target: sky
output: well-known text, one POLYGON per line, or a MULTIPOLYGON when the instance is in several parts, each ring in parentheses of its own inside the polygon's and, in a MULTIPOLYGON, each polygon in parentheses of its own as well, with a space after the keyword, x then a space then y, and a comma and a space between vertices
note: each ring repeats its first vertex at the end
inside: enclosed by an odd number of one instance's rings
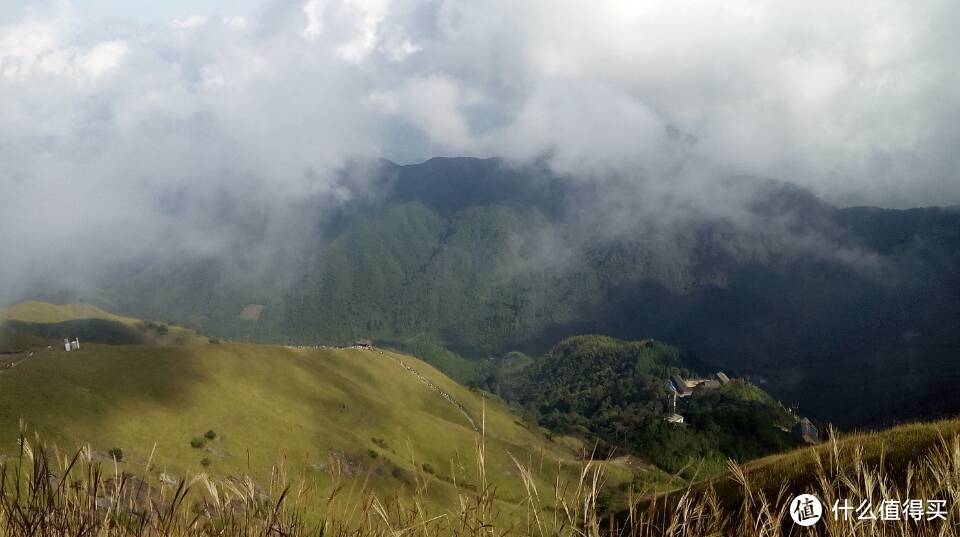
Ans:
MULTIPOLYGON (((143 24, 161 24, 191 14, 197 14, 205 16, 252 16, 264 5, 264 0, 174 0, 152 1, 84 0, 74 0, 73 7, 84 16, 96 21, 116 21, 120 20, 133 21, 143 24)), ((35 0, 6 0, 13 5, 6 8, 19 11, 28 6, 36 4, 35 0)))
POLYGON ((104 0, 6 0, 0 19, 0 252, 16 252, 21 262, 0 270, 22 276, 51 265, 50 252, 85 251, 84 263, 133 255, 161 244, 202 250, 222 243, 237 230, 218 228, 218 201, 228 194, 257 214, 277 214, 306 197, 349 199, 360 187, 341 183, 338 173, 347 163, 383 158, 406 164, 439 155, 497 156, 511 163, 544 162, 573 181, 630 181, 637 196, 674 194, 709 203, 705 192, 722 177, 745 174, 793 182, 838 205, 918 206, 960 204, 960 32, 960 4, 946 0, 753 1, 613 0, 330 0, 111 2, 104 0))

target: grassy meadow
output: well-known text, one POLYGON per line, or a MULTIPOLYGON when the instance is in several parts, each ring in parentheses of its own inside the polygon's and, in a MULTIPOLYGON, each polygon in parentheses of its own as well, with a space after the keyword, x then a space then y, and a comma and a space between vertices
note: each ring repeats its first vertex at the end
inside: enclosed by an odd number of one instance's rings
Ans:
POLYGON ((520 537, 636 537, 729 536, 758 537, 813 536, 955 537, 960 534, 960 435, 942 436, 942 424, 929 426, 937 441, 918 445, 909 461, 865 454, 872 445, 883 445, 883 439, 863 436, 831 440, 820 448, 799 450, 778 461, 765 461, 764 467, 787 478, 772 494, 756 484, 757 468, 744 468, 731 462, 722 481, 731 483, 732 491, 721 486, 721 479, 699 484, 662 496, 632 497, 626 508, 615 515, 601 515, 600 499, 609 485, 606 473, 610 465, 584 460, 571 481, 561 477, 551 484, 539 483, 535 469, 516 461, 515 484, 524 491, 519 511, 509 512, 499 508, 502 489, 488 482, 486 436, 480 432, 470 461, 477 486, 453 486, 449 507, 441 510, 425 498, 426 486, 421 480, 412 495, 344 495, 339 488, 321 494, 304 479, 275 474, 268 490, 260 491, 248 479, 214 478, 203 473, 154 488, 119 470, 116 465, 97 463, 88 450, 62 455, 22 437, 17 456, 0 464, 0 535, 18 537, 41 535, 151 536, 243 536, 254 535, 366 537, 467 537, 516 535, 520 537), (943 500, 939 518, 859 519, 856 515, 832 517, 829 510, 834 501, 867 502, 878 512, 882 501, 905 502, 909 499, 943 500), (793 525, 790 515, 791 498, 800 492, 815 494, 824 504, 824 517, 809 528, 793 525), (792 482, 789 459, 811 456, 815 464, 801 482, 792 482))
POLYGON ((25 301, 6 308, 0 308, 0 321, 16 325, 6 329, 7 334, 0 333, 0 351, 5 346, 18 346, 22 348, 40 348, 48 344, 58 345, 64 337, 74 337, 90 332, 102 339, 104 332, 120 333, 129 340, 157 346, 201 344, 208 342, 206 338, 192 330, 164 323, 152 322, 116 315, 89 304, 54 304, 38 301, 25 301), (62 333, 62 337, 53 336, 62 333))
POLYGON ((21 324, 72 327, 76 315, 92 315, 154 334, 136 346, 83 343, 80 350, 67 353, 52 339, 13 336, 12 368, 0 368, 0 536, 67 535, 204 535, 471 536, 572 537, 614 535, 643 537, 716 535, 953 536, 960 533, 960 420, 904 425, 887 431, 832 435, 826 443, 729 467, 723 476, 691 483, 676 479, 635 458, 619 457, 604 461, 581 457, 587 446, 570 437, 553 437, 522 420, 496 399, 466 388, 416 357, 377 349, 294 347, 216 342, 173 326, 160 333, 154 323, 116 317, 87 307, 63 308, 37 303, 6 310, 5 317, 21 324), (947 521, 926 524, 826 520, 807 530, 793 526, 786 508, 794 494, 814 493, 828 505, 835 499, 935 498, 948 500, 947 521))
MULTIPOLYGON (((0 445, 6 454, 14 453, 21 419, 45 440, 70 451, 85 442, 106 460, 108 450, 119 446, 124 452, 123 468, 142 469, 153 452, 153 472, 178 477, 200 472, 252 476, 259 482, 268 483, 272 465, 285 461, 290 471, 311 474, 319 484, 328 480, 338 464, 345 474, 369 480, 369 486, 382 493, 414 485, 416 474, 431 473, 431 497, 443 498, 455 475, 465 475, 462 461, 474 452, 475 432, 460 411, 384 355, 368 350, 291 349, 247 344, 225 344, 182 347, 84 345, 78 353, 47 349, 0 376, 0 445), (202 438, 207 431, 214 431, 215 439, 202 438), (198 448, 190 444, 199 438, 204 444, 198 448)), ((547 440, 542 431, 529 429, 496 402, 483 402, 479 396, 447 380, 425 363, 404 355, 404 360, 460 401, 477 421, 486 416, 489 470, 492 482, 503 489, 504 500, 519 500, 519 490, 511 486, 517 470, 510 456, 542 469, 551 477, 557 465, 576 471, 575 451, 547 440)))
MULTIPOLYGON (((449 507, 457 489, 478 487, 473 458, 478 434, 461 410, 400 364, 406 364, 458 402, 485 434, 488 484, 499 489, 497 504, 507 511, 515 511, 526 496, 518 475, 517 461, 534 470, 539 485, 576 477, 585 445, 572 438, 549 438, 545 431, 518 418, 503 403, 466 388, 416 357, 375 349, 301 347, 211 342, 194 334, 185 345, 169 338, 189 331, 171 326, 166 336, 135 345, 111 345, 81 342, 81 350, 66 353, 56 339, 18 338, 24 350, 16 367, 0 370, 0 458, 10 459, 18 450, 17 438, 23 430, 64 454, 88 445, 92 459, 112 464, 111 449, 123 450, 118 470, 146 478, 150 483, 171 482, 201 473, 221 477, 249 476, 262 488, 280 473, 299 477, 320 491, 339 489, 339 494, 419 495, 423 501, 449 507)), ((89 306, 59 306, 27 302, 6 310, 5 318, 25 323, 64 323, 85 315, 143 329, 143 321, 118 317, 89 306)), ((620 459, 611 463, 608 478, 617 484, 629 482, 637 475, 649 477, 651 489, 662 490, 672 486, 670 476, 637 461, 620 459)))

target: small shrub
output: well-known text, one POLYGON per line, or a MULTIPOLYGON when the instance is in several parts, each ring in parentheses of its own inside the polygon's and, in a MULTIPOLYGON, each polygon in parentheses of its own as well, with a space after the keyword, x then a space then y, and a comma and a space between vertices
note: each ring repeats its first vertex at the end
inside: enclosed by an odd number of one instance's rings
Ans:
POLYGON ((205 438, 209 440, 214 440, 217 436, 216 432, 212 430, 208 430, 204 435, 205 438))
POLYGON ((391 471, 391 476, 405 485, 410 486, 413 484, 413 480, 410 475, 407 471, 399 467, 395 466, 391 471))
POLYGON ((367 452, 368 457, 372 459, 376 459, 379 456, 377 452, 371 449, 368 449, 367 452))
POLYGON ((208 338, 208 344, 213 344, 215 345, 220 344, 220 340, 219 338, 212 337, 208 338))
POLYGON ((123 459, 123 450, 118 447, 114 447, 107 452, 110 457, 120 463, 123 459))
POLYGON ((430 474, 435 474, 435 471, 433 467, 428 463, 423 463, 422 466, 423 471, 430 474))
POLYGON ((168 327, 165 324, 150 321, 142 323, 141 322, 141 326, 148 330, 155 332, 161 336, 166 335, 169 331, 168 327))
POLYGON ((370 440, 377 446, 385 450, 389 450, 389 446, 385 439, 374 437, 370 440))
POLYGON ((205 468, 210 466, 211 462, 212 461, 208 458, 204 458, 200 460, 200 464, 205 468))
POLYGON ((205 443, 206 443, 206 439, 202 437, 199 437, 191 439, 190 443, 191 447, 198 449, 204 447, 205 443))

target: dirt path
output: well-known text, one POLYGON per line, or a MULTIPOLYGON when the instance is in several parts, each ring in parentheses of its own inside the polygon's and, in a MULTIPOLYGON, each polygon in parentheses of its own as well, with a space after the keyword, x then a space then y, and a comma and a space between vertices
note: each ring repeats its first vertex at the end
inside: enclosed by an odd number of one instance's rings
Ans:
POLYGON ((475 421, 469 413, 464 405, 450 394, 438 386, 414 368, 398 358, 385 354, 383 351, 375 350, 381 355, 391 360, 417 378, 429 388, 438 394, 457 409, 463 415, 475 432, 479 432, 479 428, 475 421))
POLYGON ((0 355, 0 374, 8 370, 16 367, 23 362, 33 357, 43 351, 22 351, 24 352, 0 355))

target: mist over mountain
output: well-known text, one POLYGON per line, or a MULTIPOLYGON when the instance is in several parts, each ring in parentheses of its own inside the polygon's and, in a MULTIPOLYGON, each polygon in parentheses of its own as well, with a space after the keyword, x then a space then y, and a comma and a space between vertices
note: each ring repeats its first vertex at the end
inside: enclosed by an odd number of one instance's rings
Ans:
POLYGON ((742 205, 741 193, 718 183, 734 175, 769 177, 794 183, 833 203, 908 207, 960 203, 955 146, 960 139, 956 88, 957 10, 950 2, 817 2, 800 7, 788 2, 758 4, 748 0, 711 5, 668 2, 444 1, 395 0, 263 2, 245 5, 144 7, 139 18, 106 17, 87 0, 14 1, 0 16, 0 228, 0 300, 9 301, 41 279, 84 284, 118 264, 202 256, 228 259, 242 271, 298 256, 318 212, 337 212, 343 204, 377 195, 365 182, 373 173, 342 173, 372 158, 412 164, 437 155, 497 156, 519 169, 537 165, 579 183, 582 226, 614 234, 632 225, 632 213, 661 210, 660 226, 684 208, 704 214, 742 205))
MULTIPOLYGON (((748 377, 805 414, 844 426, 864 426, 956 412, 960 402, 949 387, 960 378, 956 357, 960 342, 960 211, 956 208, 893 210, 867 207, 837 208, 787 183, 744 177, 726 178, 716 190, 716 204, 670 206, 664 197, 657 206, 610 198, 610 193, 535 165, 518 169, 495 159, 444 158, 404 167, 388 163, 367 170, 370 195, 315 214, 299 250, 261 265, 244 265, 242 243, 236 257, 186 257, 178 261, 145 259, 121 265, 79 295, 132 315, 169 320, 225 337, 307 343, 343 343, 362 336, 399 344, 415 342, 449 348, 471 360, 516 350, 538 355, 566 336, 596 332, 625 339, 658 338, 689 350, 707 371, 717 369, 748 377)), ((263 240, 252 233, 251 245, 263 240)))
POLYGON ((323 534, 352 535, 589 535, 955 535, 960 525, 960 202, 960 3, 947 0, 727 0, 716 2, 644 0, 4 0, 0 23, 0 528, 19 533, 178 535, 323 534))

